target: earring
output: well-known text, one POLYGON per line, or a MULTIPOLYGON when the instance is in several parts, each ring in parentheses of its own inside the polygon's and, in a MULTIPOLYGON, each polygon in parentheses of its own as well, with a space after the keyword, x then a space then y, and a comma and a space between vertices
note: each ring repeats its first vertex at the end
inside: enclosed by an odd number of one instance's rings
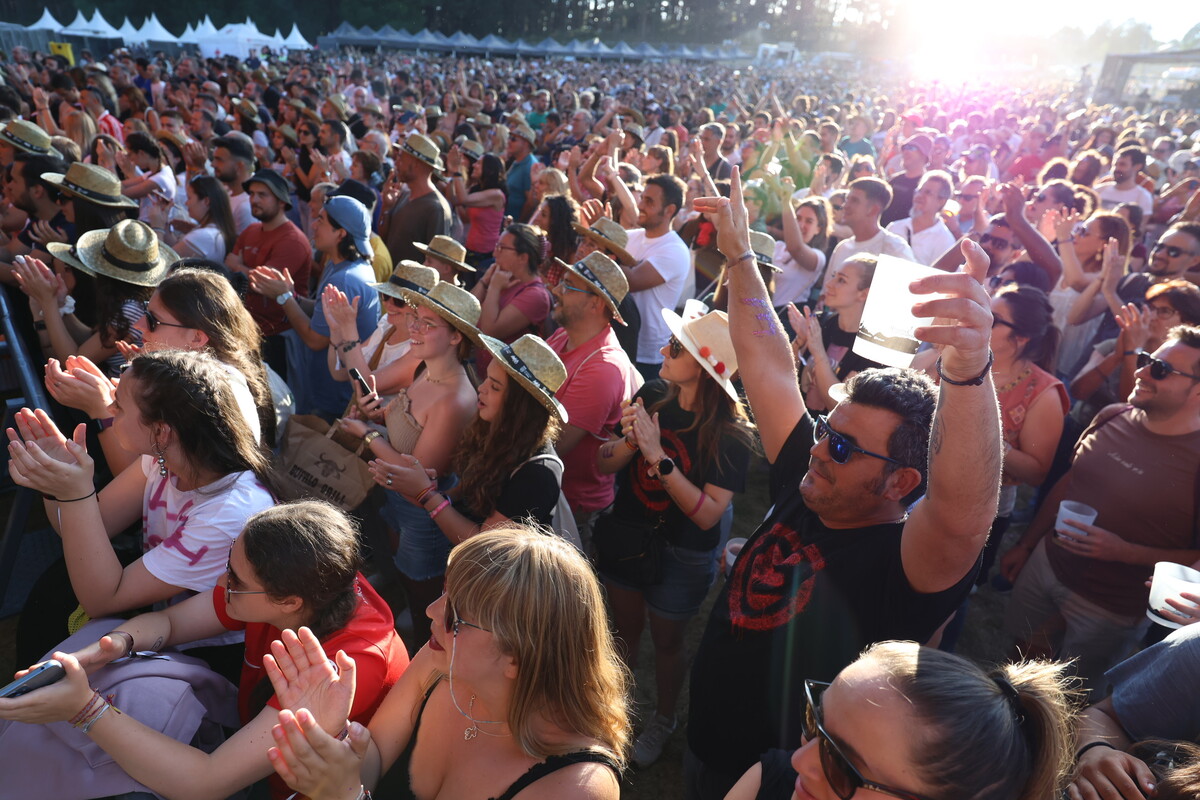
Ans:
POLYGON ((155 445, 156 463, 157 461, 159 473, 161 477, 166 477, 168 473, 165 464, 165 457, 163 451, 159 446, 155 445))

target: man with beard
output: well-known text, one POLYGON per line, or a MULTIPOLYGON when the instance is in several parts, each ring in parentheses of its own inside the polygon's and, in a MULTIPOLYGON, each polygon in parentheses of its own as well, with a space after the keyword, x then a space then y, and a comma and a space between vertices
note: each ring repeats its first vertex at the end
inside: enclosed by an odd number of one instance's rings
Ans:
POLYGON ((611 323, 625 324, 618 307, 629 291, 625 275, 614 261, 602 253, 594 251, 573 265, 567 265, 562 279, 553 290, 556 302, 552 315, 560 327, 546 342, 562 359, 569 378, 556 390, 556 397, 566 408, 570 422, 562 427, 555 449, 564 463, 562 490, 573 512, 585 551, 590 539, 591 523, 598 512, 612 504, 615 496, 615 474, 602 474, 597 467, 597 450, 618 428, 624 404, 640 387, 643 381, 618 341, 611 323))
POLYGON ((927 169, 932 149, 932 140, 925 134, 921 133, 908 138, 900 148, 902 171, 896 173, 887 178, 892 190, 892 200, 881 216, 881 224, 885 227, 898 220, 908 217, 911 211, 913 196, 920 180, 927 169))
MULTIPOLYGON (((235 228, 239 235, 254 222, 248 197, 242 188, 252 172, 255 158, 252 140, 241 132, 233 132, 228 135, 214 139, 211 164, 212 175, 222 182, 229 193, 235 228)), ((204 147, 200 142, 188 143, 184 150, 188 179, 208 172, 208 161, 204 147)))
MULTIPOLYGON (((637 204, 639 229, 629 230, 626 249, 636 261, 632 266, 621 266, 642 321, 639 337, 636 366, 646 381, 657 378, 663 356, 660 350, 672 334, 661 314, 662 309, 675 309, 678 305, 692 264, 687 246, 670 224, 682 205, 686 185, 673 175, 656 175, 647 180, 641 199, 637 204)), ((622 181, 614 180, 612 184, 617 191, 624 207, 634 206, 632 195, 622 181)))
MULTIPOLYGON (((232 252, 226 258, 226 267, 247 275, 254 267, 269 266, 279 270, 289 270, 294 280, 298 303, 310 313, 313 303, 308 298, 309 278, 313 263, 311 245, 301 230, 284 213, 290 208, 288 184, 276 171, 265 169, 257 172, 242 187, 249 209, 257 221, 247 227, 238 237, 232 252)), ((249 292, 244 297, 245 305, 261 329, 264 339, 264 360, 286 380, 287 376, 285 346, 282 333, 292 327, 281 305, 260 294, 249 292)))
POLYGON ((1051 631, 1054 658, 1077 659, 1076 670, 1100 699, 1106 695, 1105 671, 1130 652, 1148 628, 1146 578, 1160 560, 1189 565, 1200 559, 1194 492, 1200 461, 1200 329, 1179 325, 1154 354, 1139 354, 1135 386, 1127 403, 1102 409, 1077 444, 1070 470, 1057 482, 1019 542, 1001 559, 1002 574, 1016 583, 1005 622, 1006 632, 1015 639, 1022 654, 1029 654, 1028 644, 1055 615, 1063 619, 1051 631), (1086 504, 1099 513, 1092 524, 1072 521, 1057 526, 1056 515, 1064 499, 1086 504))
POLYGON ((0 280, 13 283, 11 262, 15 257, 31 253, 39 245, 33 238, 34 227, 37 222, 42 221, 49 223, 50 227, 66 233, 67 241, 74 241, 74 226, 66 220, 57 202, 58 190, 54 185, 42 177, 45 173, 65 174, 66 166, 59 158, 47 155, 33 155, 17 150, 12 164, 9 168, 4 190, 5 199, 15 207, 28 215, 28 220, 23 230, 0 245, 0 280))
POLYGON ((1137 183, 1137 178, 1146 165, 1147 158, 1145 150, 1136 146, 1127 146, 1119 151, 1113 166, 1112 180, 1098 184, 1095 188, 1099 196, 1104 210, 1111 211, 1123 203, 1136 203, 1148 218, 1154 211, 1154 199, 1149 191, 1137 183))
POLYGON ((450 234, 451 211, 448 201, 435 187, 432 180, 434 172, 444 169, 439 149, 432 140, 420 133, 412 133, 396 147, 398 154, 393 175, 383 187, 383 213, 379 231, 395 264, 403 260, 421 262, 425 256, 414 244, 430 242, 434 236, 450 234), (400 201, 402 189, 401 184, 407 188, 406 200, 400 201))

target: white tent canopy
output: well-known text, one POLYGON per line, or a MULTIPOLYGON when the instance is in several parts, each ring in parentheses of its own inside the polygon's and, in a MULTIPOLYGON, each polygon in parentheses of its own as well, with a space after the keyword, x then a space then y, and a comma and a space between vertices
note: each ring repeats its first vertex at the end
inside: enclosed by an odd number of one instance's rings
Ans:
POLYGON ((179 40, 165 28, 157 18, 156 13, 152 13, 149 19, 146 20, 139 31, 140 40, 147 42, 177 43, 179 40))
MULTIPOLYGON (((222 55, 232 55, 242 59, 264 47, 275 47, 272 37, 263 34, 253 25, 248 26, 243 23, 234 23, 226 26, 207 35, 197 30, 196 40, 202 55, 207 58, 222 55)), ((206 16, 205 23, 209 22, 206 16)))
POLYGON ((125 17, 124 22, 118 30, 118 35, 124 40, 127 45, 132 43, 145 41, 139 37, 138 30, 130 21, 128 17, 125 17))
POLYGON ((28 27, 32 30, 45 30, 57 32, 63 30, 64 26, 55 19, 48 10, 44 8, 43 13, 38 21, 28 27))
POLYGON ((212 22, 210 17, 206 15, 203 21, 196 26, 195 31, 196 37, 203 37, 214 36, 218 33, 217 29, 212 22))
POLYGON ((295 22, 290 32, 285 41, 287 48, 293 50, 305 50, 312 49, 311 45, 303 36, 300 32, 295 22))
POLYGON ((91 32, 90 26, 86 18, 83 16, 82 11, 77 11, 76 18, 68 25, 62 29, 64 32, 83 35, 86 35, 91 32))
POLYGON ((183 33, 178 38, 179 42, 182 43, 195 44, 197 40, 195 31, 191 23, 188 23, 183 33))
POLYGON ((106 37, 115 38, 119 37, 119 33, 103 16, 99 8, 97 7, 89 23, 91 27, 99 36, 106 37))

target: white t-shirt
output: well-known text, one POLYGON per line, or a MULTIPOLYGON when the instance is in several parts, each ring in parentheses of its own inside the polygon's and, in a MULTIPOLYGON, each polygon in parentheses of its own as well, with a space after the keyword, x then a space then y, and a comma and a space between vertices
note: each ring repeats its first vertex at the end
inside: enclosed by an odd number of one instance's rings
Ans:
POLYGON ((232 210, 236 233, 240 235, 243 231, 256 221, 253 216, 250 208, 249 195, 244 192, 237 195, 230 195, 230 201, 232 210))
POLYGON ((832 274, 850 257, 862 253, 877 255, 887 254, 908 260, 914 260, 914 254, 906 241, 901 237, 882 228, 879 233, 867 240, 861 242, 854 238, 841 240, 830 257, 828 273, 832 274))
POLYGON ((628 230, 629 239, 626 249, 638 261, 649 261, 665 282, 654 287, 630 293, 640 313, 641 325, 638 341, 638 362, 646 364, 662 363, 663 357, 659 350, 669 340, 671 333, 661 313, 662 308, 674 309, 681 303, 684 286, 691 271, 691 258, 687 246, 674 230, 653 239, 647 238, 644 229, 628 230))
POLYGON ((912 217, 894 221, 889 224, 886 230, 903 238, 909 244, 916 262, 930 267, 955 244, 956 239, 940 216, 934 225, 919 232, 912 232, 912 217))
POLYGON ((1153 211, 1154 200, 1150 192, 1143 187, 1135 184, 1132 188, 1125 190, 1118 189, 1114 182, 1101 183, 1095 187, 1101 201, 1102 208, 1107 211, 1111 211, 1124 202, 1135 203, 1142 208, 1146 216, 1152 215, 1153 211))
POLYGON ((273 506, 276 502, 251 471, 226 476, 214 484, 195 491, 182 491, 176 487, 176 475, 160 476, 158 465, 152 456, 141 456, 141 467, 147 478, 143 503, 143 564, 149 572, 161 581, 195 592, 207 592, 217 585, 225 571, 230 547, 251 515, 273 506))
POLYGON ((176 197, 176 176, 169 166, 165 165, 157 172, 147 175, 148 179, 155 184, 156 190, 145 195, 139 201, 139 220, 144 222, 148 220, 149 211, 157 201, 156 195, 160 193, 174 204, 176 197))
POLYGON ((803 303, 807 301, 813 286, 820 276, 825 266, 826 258, 825 253, 817 249, 818 262, 814 270, 806 270, 793 259, 784 242, 776 242, 774 254, 774 265, 783 271, 775 274, 775 289, 772 303, 777 308, 792 302, 803 303))
MULTIPOLYGON (((211 224, 201 227, 195 228, 183 236, 179 243, 181 245, 186 243, 192 251, 200 257, 223 264, 226 256, 226 244, 219 229, 211 224)), ((177 252, 180 247, 176 247, 177 252)))

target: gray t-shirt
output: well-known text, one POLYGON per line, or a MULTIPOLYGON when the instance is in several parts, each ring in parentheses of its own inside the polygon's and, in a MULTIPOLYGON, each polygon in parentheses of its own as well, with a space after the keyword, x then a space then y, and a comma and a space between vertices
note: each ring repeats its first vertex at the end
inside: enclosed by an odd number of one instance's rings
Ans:
POLYGON ((1118 720, 1133 740, 1152 738, 1196 741, 1200 739, 1200 624, 1193 624, 1175 631, 1162 641, 1136 654, 1108 671, 1105 675, 1114 687, 1112 701, 1118 720))

